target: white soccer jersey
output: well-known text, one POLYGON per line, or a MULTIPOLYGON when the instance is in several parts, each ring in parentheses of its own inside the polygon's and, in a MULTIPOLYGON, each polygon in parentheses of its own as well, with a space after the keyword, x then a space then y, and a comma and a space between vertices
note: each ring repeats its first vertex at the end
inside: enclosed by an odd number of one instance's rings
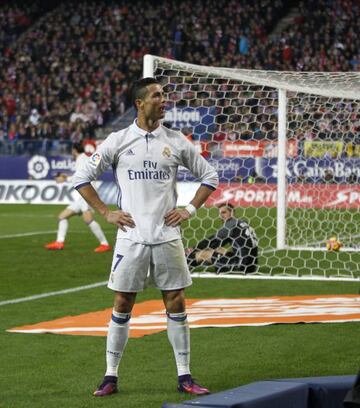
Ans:
MULTIPOLYGON (((75 201, 68 206, 74 211, 78 213, 91 210, 91 208, 88 204, 78 192, 76 190, 76 194, 74 195, 75 201)), ((76 157, 75 162, 75 173, 72 175, 67 177, 66 180, 67 183, 73 183, 73 177, 76 172, 88 161, 88 157, 85 153, 81 153, 76 157)))
MULTIPOLYGON (((74 169, 76 173, 83 165, 88 159, 88 157, 85 153, 81 153, 79 154, 78 154, 75 160, 75 164, 74 169)), ((73 176, 68 176, 66 180, 68 182, 72 183, 73 179, 73 176)))
POLYGON ((176 183, 178 167, 184 165, 202 184, 215 189, 218 183, 218 176, 215 170, 196 150, 192 143, 187 140, 181 133, 171 130, 161 125, 150 133, 138 127, 136 121, 127 128, 109 135, 92 156, 77 169, 73 179, 74 188, 78 188, 94 180, 111 165, 119 188, 118 206, 124 211, 130 213, 136 225, 135 229, 126 227, 127 231, 118 230, 118 238, 125 238, 139 243, 154 244, 170 241, 181 238, 180 227, 166 226, 164 220, 165 214, 176 207, 177 196, 176 183))

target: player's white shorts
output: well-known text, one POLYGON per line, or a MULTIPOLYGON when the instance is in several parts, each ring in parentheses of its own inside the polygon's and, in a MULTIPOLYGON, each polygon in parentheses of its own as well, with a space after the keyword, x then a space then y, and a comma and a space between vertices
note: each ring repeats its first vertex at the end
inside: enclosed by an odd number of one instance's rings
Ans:
POLYGON ((76 213, 82 213, 88 211, 93 211, 92 209, 84 199, 81 196, 78 198, 67 207, 69 209, 75 212, 76 213))
POLYGON ((137 292, 141 291, 150 283, 161 290, 175 290, 184 288, 190 286, 192 282, 185 256, 184 249, 181 239, 154 245, 146 245, 122 238, 117 240, 116 243, 108 286, 111 290, 123 292, 137 292))

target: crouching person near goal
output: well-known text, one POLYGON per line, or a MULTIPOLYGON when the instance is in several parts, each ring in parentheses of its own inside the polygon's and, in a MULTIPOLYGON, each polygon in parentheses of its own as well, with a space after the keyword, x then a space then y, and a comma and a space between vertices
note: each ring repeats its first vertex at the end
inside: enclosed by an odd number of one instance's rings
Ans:
POLYGON ((224 204, 219 207, 219 213, 220 217, 224 222, 223 226, 214 235, 200 241, 195 248, 190 248, 186 249, 187 262, 190 267, 195 267, 199 265, 214 265, 216 273, 237 272, 242 272, 246 274, 256 272, 257 268, 258 248, 258 240, 254 230, 245 220, 234 218, 234 208, 232 204, 224 204))
POLYGON ((128 339, 129 323, 137 293, 144 289, 148 273, 155 286, 162 291, 162 295, 167 314, 167 330, 169 340, 174 352, 178 375, 178 391, 197 395, 208 394, 209 390, 193 381, 190 371, 190 337, 185 304, 185 288, 192 284, 181 239, 180 226, 181 222, 189 219, 217 187, 218 181, 217 173, 182 134, 166 128, 159 121, 165 117, 165 102, 163 88, 155 78, 145 78, 134 82, 132 89, 132 99, 137 110, 137 119, 127 128, 110 134, 89 159, 76 173, 73 180, 74 185, 87 202, 110 223, 118 226, 117 239, 108 286, 115 293, 113 310, 107 337, 106 354, 107 367, 103 381, 93 394, 97 397, 106 396, 117 392, 118 368, 128 339), (101 200, 90 183, 109 167, 113 167, 120 192, 118 205, 120 209, 116 211, 110 210, 101 200), (200 180, 201 184, 190 203, 185 209, 176 208, 176 178, 179 165, 188 168, 194 176, 200 180))

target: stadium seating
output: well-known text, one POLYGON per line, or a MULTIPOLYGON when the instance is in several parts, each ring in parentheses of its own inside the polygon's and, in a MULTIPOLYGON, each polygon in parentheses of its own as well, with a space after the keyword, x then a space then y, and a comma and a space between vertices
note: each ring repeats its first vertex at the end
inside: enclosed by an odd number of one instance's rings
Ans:
POLYGON ((163 404, 163 408, 175 408, 179 407, 188 408, 197 406, 203 408, 302 408, 343 408, 342 403, 348 390, 351 388, 355 380, 355 376, 348 375, 349 376, 316 377, 285 379, 256 382, 226 391, 217 393, 191 400, 185 401, 181 404, 171 404, 167 403, 163 404))
POLYGON ((106 124, 122 113, 130 104, 128 97, 128 84, 142 74, 142 57, 146 52, 198 64, 259 69, 333 71, 359 70, 357 25, 358 5, 348 0, 319 0, 302 2, 298 11, 299 17, 274 39, 269 36, 278 22, 296 2, 280 0, 276 2, 268 1, 261 5, 250 0, 242 2, 209 0, 204 8, 200 0, 182 2, 179 7, 174 0, 155 2, 129 2, 126 6, 113 2, 100 1, 95 3, 51 1, 54 11, 38 8, 34 10, 22 5, 0 7, 0 15, 4 16, 2 26, 7 34, 0 45, 3 50, 2 65, 8 69, 0 70, 0 137, 0 154, 38 153, 45 144, 34 142, 46 140, 45 149, 56 150, 57 140, 75 142, 85 137, 95 138, 106 124), (37 20, 42 11, 44 16, 24 33, 22 28, 37 20), (13 28, 13 20, 20 17, 23 24, 13 28), (36 109, 39 119, 30 114, 36 109), (209 31, 209 20, 215 28, 209 31), (35 16, 24 21, 24 16, 35 16), (322 46, 323 38, 328 46, 322 46), (17 41, 22 31, 21 41, 17 41), (131 27, 130 33, 125 27, 131 27), (30 139, 32 143, 23 142, 30 139))

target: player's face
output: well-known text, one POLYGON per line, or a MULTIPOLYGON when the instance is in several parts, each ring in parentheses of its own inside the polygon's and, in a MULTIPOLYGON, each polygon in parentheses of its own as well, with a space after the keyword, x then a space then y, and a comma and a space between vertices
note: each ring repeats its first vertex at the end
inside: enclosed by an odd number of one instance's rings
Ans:
POLYGON ((152 84, 147 86, 147 92, 142 102, 141 107, 143 111, 144 117, 153 121, 157 121, 165 117, 165 101, 163 89, 161 85, 157 84, 152 84))
POLYGON ((226 221, 232 217, 232 209, 228 207, 224 206, 219 209, 219 214, 223 221, 226 221))

